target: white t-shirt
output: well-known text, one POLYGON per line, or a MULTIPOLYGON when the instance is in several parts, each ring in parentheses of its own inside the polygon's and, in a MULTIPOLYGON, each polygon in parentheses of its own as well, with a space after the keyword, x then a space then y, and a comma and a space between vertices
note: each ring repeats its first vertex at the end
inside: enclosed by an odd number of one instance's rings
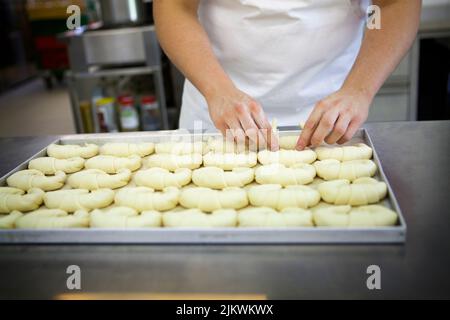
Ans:
MULTIPOLYGON (((209 36, 214 52, 221 65, 237 87, 260 102, 269 120, 276 118, 279 125, 297 125, 307 119, 312 109, 317 102, 340 88, 353 65, 359 51, 364 31, 366 12, 370 0, 201 0, 198 14, 200 21, 209 36)), ((215 128, 209 116, 206 102, 203 96, 187 79, 184 88, 180 124, 180 128, 193 129, 195 120, 203 120, 203 128, 210 129, 215 128)))

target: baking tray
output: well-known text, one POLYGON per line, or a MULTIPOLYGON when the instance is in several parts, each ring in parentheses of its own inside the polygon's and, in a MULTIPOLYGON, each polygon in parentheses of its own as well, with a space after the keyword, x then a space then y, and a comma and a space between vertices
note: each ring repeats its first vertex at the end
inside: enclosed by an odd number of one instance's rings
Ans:
MULTIPOLYGON (((399 213, 398 225, 390 227, 366 228, 251 228, 217 228, 213 229, 191 228, 178 229, 160 228, 136 229, 75 229, 53 230, 0 230, 0 244, 303 244, 366 244, 389 243, 404 243, 407 229, 405 221, 392 189, 384 173, 381 163, 368 132, 364 129, 360 129, 348 144, 363 142, 373 148, 373 161, 379 166, 376 178, 387 183, 388 195, 383 204, 399 213)), ((194 134, 178 131, 160 131, 154 132, 107 134, 63 135, 53 143, 66 144, 81 144, 87 142, 101 145, 107 142, 158 142, 185 139, 196 141, 221 136, 214 133, 194 134)), ((28 164, 32 159, 46 155, 46 147, 0 179, 0 186, 6 185, 6 179, 15 172, 26 169, 28 164)), ((299 135, 300 130, 280 131, 280 136, 299 135)))

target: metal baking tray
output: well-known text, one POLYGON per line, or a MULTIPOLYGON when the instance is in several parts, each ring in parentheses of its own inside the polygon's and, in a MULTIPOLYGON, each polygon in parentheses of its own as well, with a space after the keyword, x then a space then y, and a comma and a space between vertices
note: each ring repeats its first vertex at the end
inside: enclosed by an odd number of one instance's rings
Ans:
MULTIPOLYGON (((376 151, 368 133, 365 129, 360 129, 348 144, 363 142, 373 148, 373 161, 379 166, 376 178, 387 183, 388 195, 383 204, 396 211, 399 216, 398 225, 390 227, 368 228, 253 228, 217 228, 213 229, 191 228, 178 229, 160 228, 138 229, 75 229, 53 230, 0 230, 0 244, 164 244, 321 244, 359 244, 396 243, 404 243, 407 229, 405 221, 392 189, 386 177, 376 151)), ((61 144, 81 144, 87 142, 101 145, 107 142, 154 142, 171 141, 178 139, 190 139, 187 141, 196 141, 210 137, 218 137, 220 134, 193 134, 177 131, 158 131, 160 132, 73 135, 63 136, 53 142, 61 144)), ((32 159, 46 155, 46 147, 0 179, 0 186, 5 186, 7 177, 20 170, 26 169, 28 164, 32 159)), ((280 131, 280 136, 299 135, 300 131, 296 130, 280 131)))

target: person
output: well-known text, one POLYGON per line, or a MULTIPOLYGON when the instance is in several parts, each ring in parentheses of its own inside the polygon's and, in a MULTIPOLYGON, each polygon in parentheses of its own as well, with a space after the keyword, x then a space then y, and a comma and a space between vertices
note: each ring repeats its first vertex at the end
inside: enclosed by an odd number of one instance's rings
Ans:
POLYGON ((201 119, 207 128, 215 127, 223 133, 230 128, 236 142, 243 142, 247 139, 267 144, 275 151, 278 147, 278 142, 271 129, 270 120, 277 119, 279 125, 297 125, 303 122, 304 127, 297 143, 298 150, 324 143, 344 143, 351 139, 359 127, 367 120, 369 109, 375 95, 412 45, 420 23, 421 0, 343 0, 154 0, 154 15, 156 31, 162 47, 168 56, 186 77, 180 119, 180 128, 192 129, 195 121, 201 119), (377 29, 367 27, 369 8, 378 8, 380 25, 377 29))

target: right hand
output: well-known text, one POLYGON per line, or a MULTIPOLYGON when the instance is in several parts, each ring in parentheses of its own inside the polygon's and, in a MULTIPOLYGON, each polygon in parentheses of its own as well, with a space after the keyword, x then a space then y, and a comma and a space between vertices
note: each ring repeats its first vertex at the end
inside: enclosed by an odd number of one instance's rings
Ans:
POLYGON ((210 116, 217 129, 221 131, 223 135, 227 138, 231 136, 237 144, 245 144, 249 140, 250 144, 260 147, 267 147, 272 150, 278 150, 279 146, 277 137, 273 132, 270 124, 260 104, 248 95, 236 88, 231 88, 214 94, 206 98, 210 116))

